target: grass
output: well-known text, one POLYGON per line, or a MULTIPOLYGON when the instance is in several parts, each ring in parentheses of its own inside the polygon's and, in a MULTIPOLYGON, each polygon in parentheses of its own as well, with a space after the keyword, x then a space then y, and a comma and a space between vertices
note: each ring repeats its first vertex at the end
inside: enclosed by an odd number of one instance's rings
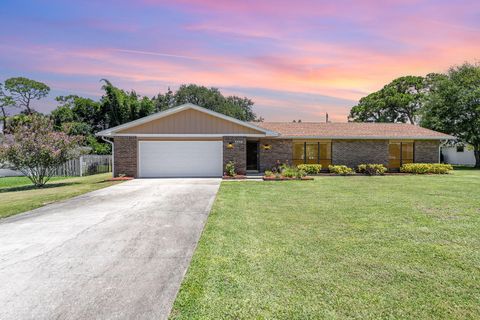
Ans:
POLYGON ((0 218, 4 218, 13 215, 40 207, 47 204, 66 199, 115 184, 120 182, 106 182, 105 179, 111 177, 111 173, 107 173, 81 177, 53 177, 43 188, 35 188, 26 177, 8 177, 0 178, 0 218))
POLYGON ((204 231, 172 310, 170 319, 448 319, 480 319, 480 170, 462 170, 443 176, 319 177, 315 181, 263 182, 223 182, 204 231))

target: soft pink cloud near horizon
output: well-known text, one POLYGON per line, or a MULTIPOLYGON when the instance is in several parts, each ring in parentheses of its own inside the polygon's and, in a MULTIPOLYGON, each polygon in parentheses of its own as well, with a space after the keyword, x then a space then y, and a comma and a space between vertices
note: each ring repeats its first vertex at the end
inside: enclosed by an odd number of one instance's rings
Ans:
POLYGON ((120 87, 150 96, 185 83, 219 87, 224 93, 247 96, 256 102, 255 112, 268 120, 287 120, 300 118, 305 121, 322 120, 327 112, 334 121, 346 121, 349 110, 361 97, 379 89, 394 78, 405 75, 425 75, 431 72, 445 72, 449 67, 466 61, 475 62, 480 58, 480 3, 476 1, 416 0, 400 1, 348 0, 334 1, 233 1, 193 0, 167 1, 143 0, 136 2, 122 1, 95 3, 84 1, 69 3, 51 0, 41 6, 34 1, 22 3, 7 1, 0 13, 0 26, 4 31, 0 36, 0 81, 12 76, 27 76, 48 84, 54 89, 50 98, 39 104, 45 112, 55 107, 53 100, 55 94, 77 93, 99 98, 101 94, 99 79, 107 78, 120 87))

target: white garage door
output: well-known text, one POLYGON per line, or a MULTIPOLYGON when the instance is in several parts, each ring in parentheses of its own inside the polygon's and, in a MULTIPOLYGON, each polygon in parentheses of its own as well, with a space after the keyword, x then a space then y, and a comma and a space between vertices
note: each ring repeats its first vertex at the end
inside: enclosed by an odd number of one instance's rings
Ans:
POLYGON ((222 176, 223 161, 222 160, 223 145, 222 141, 139 141, 139 177, 217 177, 222 176))

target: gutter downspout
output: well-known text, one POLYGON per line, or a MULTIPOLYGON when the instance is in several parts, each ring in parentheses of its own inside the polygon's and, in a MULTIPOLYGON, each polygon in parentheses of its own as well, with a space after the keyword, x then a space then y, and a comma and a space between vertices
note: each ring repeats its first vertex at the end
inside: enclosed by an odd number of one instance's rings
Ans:
POLYGON ((441 153, 442 147, 446 146, 448 144, 449 140, 447 139, 443 140, 442 139, 439 146, 438 157, 438 163, 441 163, 441 153))
POLYGON ((112 149, 112 177, 115 177, 114 172, 115 174, 114 168, 115 164, 114 166, 114 145, 113 141, 107 139, 103 136, 102 135, 102 140, 103 140, 111 145, 112 149))

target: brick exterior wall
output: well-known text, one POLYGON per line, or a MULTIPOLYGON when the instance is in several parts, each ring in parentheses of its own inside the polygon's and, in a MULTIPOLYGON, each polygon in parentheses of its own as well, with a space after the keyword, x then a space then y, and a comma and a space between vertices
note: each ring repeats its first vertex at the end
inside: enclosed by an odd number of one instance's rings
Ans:
POLYGON ((292 164, 293 155, 293 151, 292 140, 288 139, 260 139, 259 157, 259 161, 260 171, 270 170, 276 163, 277 160, 280 160, 280 162, 284 163, 288 160, 289 163, 292 164), (267 144, 271 146, 271 150, 265 150, 262 146, 267 144))
POLYGON ((332 164, 337 165, 345 165, 352 168, 356 168, 359 164, 366 163, 371 163, 388 165, 388 152, 389 140, 332 140, 332 164))
POLYGON ((415 140, 414 155, 414 162, 419 163, 439 163, 439 146, 440 142, 435 140, 415 140))
POLYGON ((124 174, 128 176, 137 177, 137 137, 114 137, 114 176, 116 177, 120 174, 124 174))
POLYGON ((225 172, 225 165, 232 160, 235 164, 236 172, 239 174, 246 174, 246 137, 227 137, 229 136, 223 138, 223 169, 225 172), (231 142, 233 142, 233 148, 230 149, 226 146, 231 142))

